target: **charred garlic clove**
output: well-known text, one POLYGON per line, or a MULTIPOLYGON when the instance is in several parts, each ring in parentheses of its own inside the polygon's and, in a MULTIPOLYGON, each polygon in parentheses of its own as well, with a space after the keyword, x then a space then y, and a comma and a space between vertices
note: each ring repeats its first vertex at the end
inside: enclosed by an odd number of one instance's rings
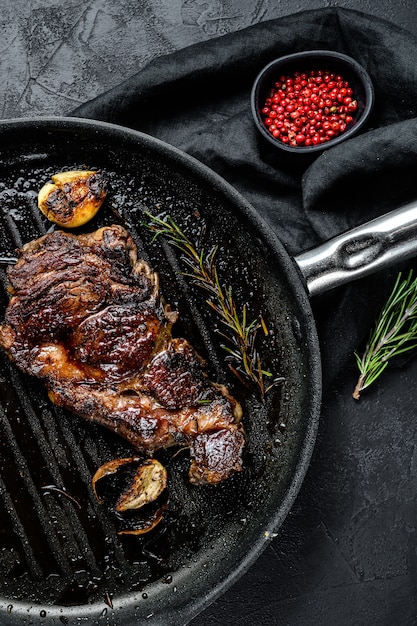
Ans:
POLYGON ((99 171, 81 170, 74 170, 56 174, 51 177, 52 183, 46 183, 38 193, 38 207, 49 220, 63 227, 77 227, 83 225, 95 216, 102 204, 106 196, 106 184, 103 176, 99 171))
POLYGON ((146 518, 146 520, 142 520, 137 526, 136 528, 119 530, 117 534, 120 535, 132 535, 139 536, 147 533, 154 529, 162 520, 166 506, 164 503, 159 509, 151 515, 146 518))
POLYGON ((120 496, 114 508, 120 512, 141 508, 146 504, 150 503, 156 500, 166 488, 167 484, 167 471, 163 465, 155 459, 141 460, 136 457, 130 457, 111 460, 104 464, 98 469, 93 477, 92 482, 93 489, 98 501, 101 501, 97 493, 96 485, 99 480, 114 474, 124 467, 133 464, 140 463, 130 483, 120 496))
POLYGON ((117 511, 121 512, 134 509, 138 509, 151 502, 155 501, 167 486, 167 471, 156 459, 151 459, 144 462, 137 470, 131 484, 120 497, 115 507, 117 511))
POLYGON ((103 502, 97 493, 97 482, 103 478, 116 474, 130 465, 138 465, 133 476, 129 478, 128 485, 118 497, 117 502, 111 506, 116 511, 118 516, 128 514, 123 518, 130 527, 117 531, 121 535, 142 535, 149 532, 155 528, 163 518, 168 501, 166 488, 168 479, 167 471, 163 465, 155 459, 144 460, 138 457, 129 457, 111 460, 99 467, 92 479, 93 490, 99 502, 103 502), (131 518, 132 513, 140 509, 141 513, 131 518))

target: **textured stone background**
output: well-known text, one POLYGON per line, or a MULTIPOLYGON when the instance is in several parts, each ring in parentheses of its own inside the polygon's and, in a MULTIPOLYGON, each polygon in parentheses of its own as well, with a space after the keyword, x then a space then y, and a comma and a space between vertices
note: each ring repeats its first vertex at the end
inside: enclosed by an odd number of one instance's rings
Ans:
POLYGON ((52 0, 0 0, 0 70, 2 79, 0 85, 1 118, 64 114, 79 104, 107 90, 140 69, 153 58, 197 42, 238 30, 258 22, 313 8, 337 6, 362 10, 388 19, 417 32, 417 10, 415 0, 392 1, 388 0, 347 0, 338 2, 313 0, 52 0))

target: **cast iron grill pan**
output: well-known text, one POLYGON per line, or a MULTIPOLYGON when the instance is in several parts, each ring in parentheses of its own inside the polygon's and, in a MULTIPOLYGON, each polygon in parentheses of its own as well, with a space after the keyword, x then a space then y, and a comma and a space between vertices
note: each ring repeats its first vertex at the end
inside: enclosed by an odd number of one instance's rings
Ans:
MULTIPOLYGON (((106 171, 110 184, 109 199, 94 221, 84 227, 84 233, 106 224, 119 223, 130 230, 142 255, 160 274, 162 295, 180 313, 174 335, 187 337, 206 360, 211 379, 226 384, 242 403, 248 441, 244 471, 217 487, 194 487, 187 480, 189 453, 168 451, 156 454, 168 467, 170 502, 165 518, 152 532, 140 538, 117 535, 121 521, 95 499, 90 480, 96 469, 107 460, 132 455, 134 451, 115 435, 51 404, 41 383, 20 373, 4 354, 0 353, 0 535, 0 623, 5 624, 73 624, 75 618, 85 618, 86 623, 131 624, 142 619, 151 624, 184 624, 239 576, 264 548, 284 518, 298 490, 313 447, 318 411, 319 365, 315 335, 306 295, 291 295, 300 280, 283 250, 238 194, 223 181, 195 161, 154 139, 116 127, 82 120, 53 120, 13 121, 0 125, 0 256, 7 256, 24 243, 43 234, 51 227, 36 207, 37 192, 53 173, 63 169, 96 168, 106 171), (163 239, 154 240, 145 225, 147 211, 155 215, 169 213, 191 237, 202 237, 206 248, 217 244, 218 269, 225 281, 232 286, 236 301, 247 305, 253 318, 261 312, 271 334, 260 338, 262 359, 266 368, 285 377, 285 383, 268 394, 264 403, 237 381, 226 367, 217 325, 205 302, 205 296, 183 276, 180 256, 163 239)), ((1 271, 1 317, 8 302, 4 265, 1 271)))

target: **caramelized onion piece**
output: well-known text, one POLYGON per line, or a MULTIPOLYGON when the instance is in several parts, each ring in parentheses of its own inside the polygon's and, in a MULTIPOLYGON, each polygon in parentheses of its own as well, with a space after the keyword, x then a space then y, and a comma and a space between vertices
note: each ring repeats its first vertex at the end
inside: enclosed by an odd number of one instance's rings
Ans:
POLYGON ((49 220, 63 227, 77 227, 83 225, 95 216, 102 204, 106 196, 106 186, 103 176, 100 172, 87 170, 73 170, 59 173, 52 176, 52 183, 46 183, 38 193, 38 207, 49 220))

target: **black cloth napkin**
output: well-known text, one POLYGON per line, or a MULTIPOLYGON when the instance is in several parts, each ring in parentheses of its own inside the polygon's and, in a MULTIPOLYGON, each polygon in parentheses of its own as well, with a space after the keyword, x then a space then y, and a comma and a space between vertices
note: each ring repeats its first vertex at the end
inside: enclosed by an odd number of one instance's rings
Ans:
MULTIPOLYGON (((159 57, 123 83, 72 111, 70 115, 113 122, 148 133, 182 149, 217 171, 247 198, 278 235, 292 256, 350 228, 400 206, 417 197, 417 38, 390 23, 358 11, 332 8, 308 11, 269 21, 159 57), (282 55, 309 49, 333 49, 355 57, 368 71, 374 83, 376 103, 367 130, 360 135, 307 161, 280 155, 260 137, 251 119, 250 92, 255 76, 270 61, 282 55)), ((332 291, 312 301, 321 346, 324 381, 322 419, 315 453, 298 501, 273 544, 238 585, 195 620, 195 624, 213 625, 221 614, 223 624, 414 624, 416 613, 417 568, 416 509, 417 456, 413 453, 417 432, 416 362, 411 358, 395 363, 358 403, 350 397, 357 377, 353 352, 362 349, 372 325, 400 270, 414 265, 408 262, 332 291)))

